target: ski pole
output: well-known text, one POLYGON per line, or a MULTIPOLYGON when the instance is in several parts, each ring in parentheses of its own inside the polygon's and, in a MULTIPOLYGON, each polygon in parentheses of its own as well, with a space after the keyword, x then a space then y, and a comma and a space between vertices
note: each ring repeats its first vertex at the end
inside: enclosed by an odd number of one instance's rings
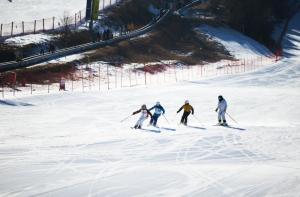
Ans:
POLYGON ((226 112, 226 113, 230 119, 234 121, 234 122, 238 124, 238 122, 226 112))
POLYGON ((163 116, 169 125, 170 125, 169 121, 168 120, 163 113, 163 116))
POLYGON ((202 125, 200 126, 203 126, 202 122, 193 114, 192 114, 195 119, 202 125))
POLYGON ((130 118, 132 115, 129 116, 120 121, 121 122, 123 122, 130 118))

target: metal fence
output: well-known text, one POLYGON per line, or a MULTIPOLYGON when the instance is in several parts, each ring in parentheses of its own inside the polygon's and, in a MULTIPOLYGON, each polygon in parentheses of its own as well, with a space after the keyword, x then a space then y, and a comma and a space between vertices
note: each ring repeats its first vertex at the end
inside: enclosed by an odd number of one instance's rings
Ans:
MULTIPOLYGON (((56 17, 46 18, 41 19, 32 21, 11 22, 11 23, 4 24, 0 24, 0 37, 9 37, 18 35, 35 33, 58 29, 67 26, 71 27, 76 28, 85 21, 86 11, 84 8, 76 13, 70 16, 64 16, 60 18, 56 17)), ((101 0, 99 7, 100 11, 112 5, 120 2, 122 0, 101 0)))
POLYGON ((71 16, 65 16, 62 18, 53 17, 51 18, 45 18, 40 20, 36 20, 29 22, 12 22, 8 24, 1 24, 0 27, 0 37, 7 37, 19 35, 23 34, 27 34, 41 32, 58 29, 66 26, 73 27, 77 27, 85 21, 85 10, 80 10, 80 11, 71 16))

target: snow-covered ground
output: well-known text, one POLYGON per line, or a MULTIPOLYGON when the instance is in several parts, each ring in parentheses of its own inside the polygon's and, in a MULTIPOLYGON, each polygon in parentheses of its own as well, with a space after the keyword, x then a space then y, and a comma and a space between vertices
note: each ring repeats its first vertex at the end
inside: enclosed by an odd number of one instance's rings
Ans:
POLYGON ((55 36, 48 34, 41 33, 39 34, 32 34, 19 36, 6 39, 4 43, 9 45, 16 46, 22 46, 30 44, 35 44, 46 43, 50 41, 51 39, 55 38, 55 36))
POLYGON ((230 28, 222 27, 214 27, 206 25, 202 25, 201 27, 195 29, 195 30, 208 35, 210 39, 215 40, 225 46, 227 50, 235 55, 235 57, 239 59, 256 57, 258 55, 262 55, 267 56, 271 55, 270 51, 264 46, 260 45, 259 43, 248 37, 230 28))
MULTIPOLYGON (((7 196, 198 196, 298 196, 300 192, 300 118, 299 66, 300 34, 295 21, 299 21, 300 17, 298 14, 291 24, 284 46, 285 53, 290 55, 280 62, 250 73, 211 78, 206 80, 188 81, 157 87, 142 87, 128 88, 99 93, 95 91, 81 93, 77 92, 73 93, 68 92, 11 99, 0 101, 0 196, 7 196), (149 130, 135 130, 129 129, 139 116, 133 116, 123 123, 119 122, 145 103, 149 107, 159 100, 166 109, 166 115, 170 124, 163 118, 159 119, 160 130, 145 127, 149 130), (215 106, 220 93, 226 98, 229 104, 228 112, 239 124, 235 124, 228 116, 228 120, 232 128, 226 128, 213 126, 216 122, 215 106), (175 113, 187 98, 195 108, 195 117, 189 116, 189 127, 177 126, 180 116, 175 113)), ((259 45, 252 42, 244 48, 239 46, 234 52, 245 53, 244 49, 260 55, 256 50, 259 45)), ((240 38, 234 42, 241 42, 240 38)))
MULTIPOLYGON (((0 0, 0 23, 3 24, 14 22, 29 21, 39 20, 45 18, 50 18, 54 17, 61 18, 68 12, 68 15, 72 15, 76 13, 81 10, 84 10, 86 6, 86 0, 50 0, 52 1, 46 0, 13 0, 10 2, 7 0, 0 0)), ((104 0, 104 6, 110 5, 110 0, 104 0)), ((103 1, 101 0, 100 10, 103 6, 103 1)), ((117 0, 111 0, 111 3, 114 4, 117 0)))

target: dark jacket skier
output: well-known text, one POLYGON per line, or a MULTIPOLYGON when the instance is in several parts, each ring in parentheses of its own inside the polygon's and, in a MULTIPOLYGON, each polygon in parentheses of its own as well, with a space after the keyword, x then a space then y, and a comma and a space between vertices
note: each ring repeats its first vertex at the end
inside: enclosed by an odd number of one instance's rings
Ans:
POLYGON ((187 125, 188 117, 190 114, 190 113, 194 114, 194 108, 190 105, 188 100, 186 100, 185 103, 177 112, 178 114, 183 108, 184 110, 184 112, 181 119, 181 124, 187 125))
POLYGON ((154 113, 152 117, 151 116, 150 124, 154 126, 157 126, 157 121, 161 114, 165 114, 165 109, 161 106, 160 102, 157 102, 155 106, 152 107, 148 110, 150 111, 154 109, 154 113))

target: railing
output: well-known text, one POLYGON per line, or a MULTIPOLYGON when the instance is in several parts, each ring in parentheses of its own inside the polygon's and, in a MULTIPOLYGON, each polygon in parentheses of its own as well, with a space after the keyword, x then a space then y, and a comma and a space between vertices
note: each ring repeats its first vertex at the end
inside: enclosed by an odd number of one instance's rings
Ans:
POLYGON ((15 61, 0 63, 0 72, 26 67, 53 59, 65 56, 82 52, 94 49, 105 46, 122 41, 128 39, 144 34, 150 31, 170 14, 170 10, 165 10, 162 15, 160 15, 145 26, 141 28, 124 35, 121 35, 112 39, 104 41, 92 42, 76 46, 58 50, 52 53, 51 52, 43 54, 44 55, 37 55, 26 58, 19 62, 15 61))

